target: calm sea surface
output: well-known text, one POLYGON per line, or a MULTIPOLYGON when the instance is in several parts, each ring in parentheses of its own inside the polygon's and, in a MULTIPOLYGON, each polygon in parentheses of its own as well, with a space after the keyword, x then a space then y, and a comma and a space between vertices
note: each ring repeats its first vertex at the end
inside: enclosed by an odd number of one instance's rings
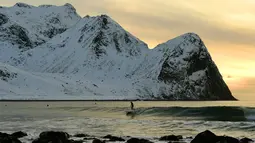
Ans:
POLYGON ((134 102, 135 109, 131 114, 127 115, 126 114, 130 109, 130 102, 121 102, 99 101, 101 102, 85 101, 63 102, 57 101, 59 102, 0 102, 0 132, 12 132, 21 130, 26 132, 29 134, 29 138, 34 138, 38 136, 41 131, 54 130, 66 131, 71 134, 80 133, 85 133, 97 136, 102 136, 108 134, 120 136, 129 136, 151 138, 158 137, 171 134, 187 136, 193 136, 204 130, 208 129, 219 135, 228 135, 236 137, 246 137, 255 138, 255 102, 242 101, 228 102, 164 102, 140 101, 134 102))

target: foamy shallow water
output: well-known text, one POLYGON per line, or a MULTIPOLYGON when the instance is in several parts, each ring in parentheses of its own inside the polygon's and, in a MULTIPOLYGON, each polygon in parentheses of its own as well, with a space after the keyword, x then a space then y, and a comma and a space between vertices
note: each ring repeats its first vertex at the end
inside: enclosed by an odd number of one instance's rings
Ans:
POLYGON ((70 134, 83 133, 89 134, 98 137, 104 136, 108 134, 119 136, 127 136, 147 138, 152 140, 161 136, 173 134, 176 135, 182 135, 186 137, 194 136, 203 131, 208 129, 219 135, 227 135, 239 138, 246 137, 255 138, 255 125, 253 113, 255 104, 249 102, 245 103, 235 102, 207 102, 206 104, 203 102, 134 102, 136 108, 134 116, 126 116, 126 111, 129 111, 129 102, 0 102, 0 132, 5 132, 10 133, 21 130, 28 133, 28 137, 21 139, 25 142, 31 142, 31 139, 35 139, 43 131, 53 130, 60 131, 65 131, 70 134))

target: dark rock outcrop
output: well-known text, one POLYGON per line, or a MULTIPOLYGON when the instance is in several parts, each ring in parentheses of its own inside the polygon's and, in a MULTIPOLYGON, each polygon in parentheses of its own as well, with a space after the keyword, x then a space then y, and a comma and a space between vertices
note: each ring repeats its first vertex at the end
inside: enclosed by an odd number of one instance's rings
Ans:
POLYGON ((46 31, 45 31, 42 33, 45 37, 52 38, 55 36, 64 32, 68 29, 64 28, 60 28, 52 27, 50 28, 46 31))
POLYGON ((0 131, 0 143, 21 143, 21 141, 14 137, 6 133, 1 133, 0 131))
POLYGON ((16 138, 21 138, 27 136, 27 133, 21 131, 17 131, 19 132, 16 132, 10 135, 13 137, 16 138))
POLYGON ((67 142, 72 143, 83 143, 83 140, 70 140, 67 142))
MULTIPOLYGON (((222 143, 239 143, 239 140, 235 138, 227 136, 218 136, 217 139, 218 137, 218 141, 217 142, 222 143)), ((216 143, 216 142, 215 142, 215 143, 216 143)))
POLYGON ((15 24, 16 25, 11 25, 9 28, 10 32, 10 36, 11 35, 15 37, 15 42, 20 45, 19 47, 20 49, 25 48, 31 48, 32 46, 32 42, 31 42, 29 37, 28 37, 26 29, 20 26, 15 24))
POLYGON ((94 38, 93 43, 93 47, 92 49, 98 59, 101 55, 107 54, 106 53, 106 52, 104 48, 103 47, 103 46, 107 46, 108 41, 107 40, 105 37, 104 33, 102 32, 104 31, 99 31, 96 37, 94 38))
POLYGON ((150 141, 149 140, 136 138, 132 138, 128 140, 127 143, 154 143, 150 141))
POLYGON ((184 138, 182 136, 168 135, 169 136, 164 136, 160 137, 160 139, 158 140, 163 141, 178 141, 184 138))
POLYGON ((98 139, 95 139, 91 142, 94 143, 105 143, 105 141, 102 141, 98 139))
POLYGON ((205 131, 200 133, 190 142, 193 143, 239 143, 239 140, 235 138, 228 136, 218 136, 211 132, 212 131, 207 130, 205 131))
POLYGON ((69 136, 69 134, 65 132, 61 132, 49 131, 45 131, 47 132, 43 132, 38 136, 40 137, 32 142, 33 143, 50 143, 48 142, 57 143, 69 143, 70 141, 68 140, 69 136))
POLYGON ((14 6, 25 8, 31 8, 32 6, 25 3, 24 3, 18 2, 20 3, 16 3, 14 6))
POLYGON ((75 137, 89 137, 89 135, 81 133, 73 135, 75 137))
POLYGON ((192 143, 216 143, 218 140, 217 136, 215 134, 208 130, 207 130, 203 132, 202 132, 197 135, 196 136, 191 142, 192 143))
POLYGON ((125 141, 123 138, 110 135, 107 135, 102 138, 106 138, 110 140, 108 141, 125 141))
POLYGON ((17 73, 12 73, 6 69, 0 69, 0 80, 6 81, 6 82, 13 78, 15 78, 17 75, 17 73))
POLYGON ((240 143, 250 143, 254 142, 252 139, 248 138, 244 137, 246 138, 242 138, 240 141, 240 143))
POLYGON ((1 26, 6 23, 8 22, 8 17, 5 15, 0 13, 0 26, 1 26))

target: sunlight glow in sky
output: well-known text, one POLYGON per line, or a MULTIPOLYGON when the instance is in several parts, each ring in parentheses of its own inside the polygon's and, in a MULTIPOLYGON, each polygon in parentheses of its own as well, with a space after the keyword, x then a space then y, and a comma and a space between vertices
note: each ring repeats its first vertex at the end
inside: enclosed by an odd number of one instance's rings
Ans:
POLYGON ((146 43, 152 48, 158 44, 164 42, 182 34, 189 32, 197 33, 203 40, 220 71, 231 90, 234 96, 241 100, 254 99, 253 93, 255 93, 255 23, 255 0, 53 0, 0 0, 0 5, 11 6, 18 2, 22 2, 34 5, 47 4, 62 5, 66 3, 71 3, 82 17, 86 15, 93 15, 106 14, 110 16, 128 31, 146 43))

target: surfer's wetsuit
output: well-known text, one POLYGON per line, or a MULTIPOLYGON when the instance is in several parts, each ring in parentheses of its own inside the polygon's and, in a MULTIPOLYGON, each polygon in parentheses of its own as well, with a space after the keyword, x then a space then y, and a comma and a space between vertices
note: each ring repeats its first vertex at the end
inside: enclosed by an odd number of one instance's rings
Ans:
POLYGON ((131 110, 133 110, 134 106, 133 102, 130 102, 131 104, 130 108, 131 106, 131 110))

